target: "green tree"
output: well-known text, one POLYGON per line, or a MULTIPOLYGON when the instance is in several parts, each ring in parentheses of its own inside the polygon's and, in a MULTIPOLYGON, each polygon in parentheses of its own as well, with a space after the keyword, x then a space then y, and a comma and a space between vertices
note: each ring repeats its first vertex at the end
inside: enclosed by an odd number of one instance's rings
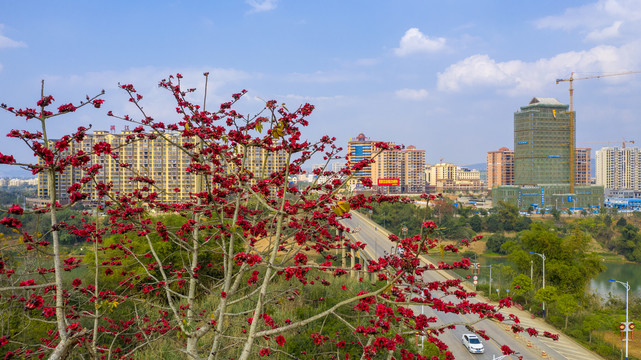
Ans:
POLYGON ((503 226, 497 214, 492 214, 487 218, 486 223, 486 228, 488 232, 492 232, 495 233, 503 230, 503 226))
POLYGON ((529 229, 530 226, 532 222, 531 218, 526 216, 520 216, 517 220, 514 225, 514 230, 518 232, 529 229))
POLYGON ((470 218, 469 223, 472 229, 473 230, 478 233, 482 231, 482 221, 481 217, 477 214, 476 214, 470 218))
POLYGON ((591 345, 592 341, 592 334, 594 330, 600 329, 603 324, 603 316, 600 314, 590 314, 585 317, 582 322, 582 325, 585 330, 587 330, 589 338, 589 342, 591 345))
POLYGON ((503 254, 503 255, 507 254, 501 249, 502 246, 508 239, 504 234, 500 233, 496 233, 487 237, 486 246, 487 251, 499 254, 503 254))
POLYGON ((513 278, 516 274, 515 270, 509 265, 496 264, 492 266, 495 270, 494 273, 496 274, 497 282, 497 286, 500 294, 501 285, 505 283, 511 283, 513 278))
POLYGON ((571 294, 563 294, 557 298, 556 303, 556 307, 561 314, 565 316, 565 323, 564 330, 567 330, 568 325, 568 321, 569 315, 573 314, 577 310, 579 306, 577 301, 575 297, 571 294))
POLYGON ((535 299, 540 302, 544 302, 548 304, 549 305, 554 303, 558 298, 559 297, 557 288, 554 286, 548 286, 545 288, 541 288, 537 290, 535 295, 535 299))
POLYGON ((515 297, 523 297, 527 303, 528 296, 526 296, 533 288, 533 283, 531 279, 527 275, 523 274, 519 274, 512 280, 512 284, 513 292, 515 297))
POLYGON ((515 230, 515 226, 518 219, 519 215, 518 207, 509 203, 500 201, 498 205, 497 214, 503 225, 503 229, 507 231, 515 230))
POLYGON ((568 236, 560 237, 557 233, 557 229, 549 224, 536 222, 532 224, 530 229, 519 233, 518 241, 511 250, 509 256, 510 260, 516 264, 518 271, 524 273, 530 271, 530 261, 534 259, 535 273, 538 284, 541 280, 542 270, 542 260, 531 252, 546 255, 546 283, 561 288, 577 296, 582 296, 585 288, 590 280, 604 269, 598 256, 590 251, 588 246, 590 238, 586 233, 575 227, 568 236))

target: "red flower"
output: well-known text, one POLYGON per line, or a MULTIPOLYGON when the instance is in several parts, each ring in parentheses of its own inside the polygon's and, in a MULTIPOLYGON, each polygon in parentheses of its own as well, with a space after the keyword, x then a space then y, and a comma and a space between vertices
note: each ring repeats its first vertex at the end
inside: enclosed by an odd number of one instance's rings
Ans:
POLYGON ((102 99, 96 99, 92 101, 93 106, 96 108, 100 108, 101 106, 104 102, 104 100, 102 99))
POLYGON ((221 298, 226 298, 227 297, 227 293, 225 292, 221 292, 221 298))
POLYGON ((281 335, 280 335, 276 337, 276 341, 279 346, 282 347, 283 347, 286 342, 285 338, 281 335))
POLYGON ((504 345, 501 348, 502 353, 505 355, 509 355, 514 353, 516 352, 509 347, 510 346, 504 345))
POLYGON ((15 158, 11 155, 5 155, 0 153, 0 164, 7 164, 16 163, 16 162, 15 158))
POLYGON ((22 227, 22 223, 20 220, 13 218, 5 217, 0 220, 0 224, 2 224, 10 228, 18 228, 22 227))
POLYGON ((271 352, 268 348, 265 348, 261 349, 259 353, 261 357, 262 356, 266 356, 270 355, 270 351, 271 352))
POLYGON ((71 103, 62 105, 58 108, 58 112, 60 113, 75 112, 77 108, 71 103))
POLYGON ((23 214, 23 210, 19 205, 15 204, 14 204, 9 208, 8 213, 10 214, 21 215, 23 214))
POLYGON ((437 227, 435 223, 436 222, 431 221, 427 221, 422 223, 422 227, 426 227, 430 229, 435 229, 437 227))
POLYGON ((54 100, 54 99, 51 95, 43 97, 41 100, 40 99, 37 103, 37 106, 40 106, 45 107, 51 104, 54 100))

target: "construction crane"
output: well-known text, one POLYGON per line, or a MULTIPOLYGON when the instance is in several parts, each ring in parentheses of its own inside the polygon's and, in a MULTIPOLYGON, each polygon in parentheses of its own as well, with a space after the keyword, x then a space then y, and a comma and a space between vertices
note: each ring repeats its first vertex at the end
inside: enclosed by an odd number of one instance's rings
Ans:
POLYGON ((626 143, 636 144, 634 140, 625 140, 624 136, 622 139, 622 141, 595 141, 581 142, 581 144, 595 143, 602 144, 622 143, 622 148, 626 148, 626 143))
MULTIPOLYGON (((641 71, 630 71, 626 72, 607 74, 580 77, 574 78, 574 72, 571 72, 569 79, 556 79, 556 84, 563 82, 569 82, 570 107, 569 112, 570 110, 570 154, 575 154, 576 150, 575 147, 575 130, 573 106, 573 80, 596 79, 606 77, 617 76, 640 73, 641 71)), ((574 194, 575 177, 576 157, 571 155, 570 178, 570 193, 574 194)))

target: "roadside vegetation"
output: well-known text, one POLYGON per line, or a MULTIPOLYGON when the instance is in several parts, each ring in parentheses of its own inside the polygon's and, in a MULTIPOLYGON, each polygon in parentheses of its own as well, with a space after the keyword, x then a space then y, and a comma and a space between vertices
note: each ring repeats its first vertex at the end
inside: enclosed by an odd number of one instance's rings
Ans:
MULTIPOLYGON (((437 235, 444 242, 455 242, 478 235, 483 235, 484 247, 465 250, 461 255, 446 255, 446 261, 455 261, 463 257, 474 259, 481 254, 492 257, 502 257, 507 260, 503 265, 493 265, 493 285, 491 290, 487 284, 480 284, 476 290, 492 300, 509 296, 520 306, 539 317, 543 316, 542 301, 546 303, 546 321, 581 343, 588 348, 609 359, 620 359, 621 348, 619 324, 625 320, 625 299, 612 296, 605 299, 588 291, 590 281, 606 268, 603 260, 641 262, 641 211, 624 215, 610 209, 593 216, 582 214, 570 216, 559 211, 537 216, 521 215, 516 207, 502 202, 488 211, 461 206, 444 198, 432 207, 426 209, 414 204, 387 204, 374 207, 370 215, 373 220, 391 232, 400 236, 404 227, 408 227, 410 233, 417 222, 424 218, 435 221, 439 227, 437 235), (529 252, 546 254, 546 289, 542 290, 542 258, 529 252), (531 264, 534 278, 530 279, 531 264)), ((641 323, 634 315, 641 313, 641 298, 631 297, 629 303, 630 322, 641 323)), ((630 341, 630 359, 641 359, 641 346, 630 341)), ((458 276, 471 281, 471 271, 456 270, 458 276)), ((435 258, 441 256, 437 252, 429 255, 435 258)))

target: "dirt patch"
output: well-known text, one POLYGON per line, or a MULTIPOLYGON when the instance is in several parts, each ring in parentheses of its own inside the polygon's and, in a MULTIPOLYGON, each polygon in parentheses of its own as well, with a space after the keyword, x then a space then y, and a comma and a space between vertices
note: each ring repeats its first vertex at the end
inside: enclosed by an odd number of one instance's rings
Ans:
MULTIPOLYGON (((622 342, 621 337, 619 332, 615 333, 610 331, 603 331, 601 332, 595 332, 593 336, 598 336, 608 343, 614 345, 612 346, 618 349, 622 349, 625 353, 625 337, 622 342)), ((641 358, 641 343, 637 340, 629 339, 628 346, 629 357, 641 358)), ((641 336, 641 335, 637 333, 637 336, 641 336)))

